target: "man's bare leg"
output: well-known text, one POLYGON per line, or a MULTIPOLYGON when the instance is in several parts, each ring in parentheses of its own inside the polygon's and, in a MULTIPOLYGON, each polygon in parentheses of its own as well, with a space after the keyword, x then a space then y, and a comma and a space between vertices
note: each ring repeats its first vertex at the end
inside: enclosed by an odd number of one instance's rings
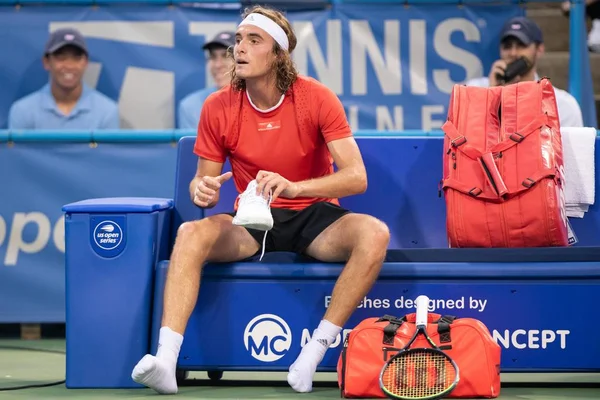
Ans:
POLYGON ((157 356, 147 355, 137 364, 132 373, 133 380, 149 387, 162 394, 177 393, 177 386, 175 376, 176 365, 186 326, 198 298, 202 267, 207 262, 231 262, 250 257, 258 251, 259 245, 245 228, 233 225, 231 215, 217 215, 199 220, 182 224, 179 229, 170 262, 165 289, 163 315, 159 338, 157 356))
POLYGON ((232 216, 222 214, 196 221, 182 224, 178 231, 176 242, 171 256, 164 296, 164 308, 162 322, 162 326, 167 326, 176 332, 183 335, 189 318, 195 306, 198 296, 203 262, 230 262, 237 261, 253 256, 261 247, 245 228, 231 224, 232 216))
POLYGON ((334 287, 330 304, 323 319, 309 341, 303 348, 297 360, 291 365, 287 381, 293 389, 299 392, 311 392, 314 374, 326 351, 361 301, 376 281, 386 254, 389 238, 389 231, 385 224, 370 216, 359 214, 347 214, 326 229, 311 243, 306 252, 309 256, 325 262, 347 262, 334 287))

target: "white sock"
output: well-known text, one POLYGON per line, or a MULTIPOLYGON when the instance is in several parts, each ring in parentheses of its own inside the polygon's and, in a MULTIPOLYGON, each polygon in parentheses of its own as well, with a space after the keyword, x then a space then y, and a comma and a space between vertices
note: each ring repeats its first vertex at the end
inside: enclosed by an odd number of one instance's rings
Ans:
POLYGON ((314 375, 327 350, 341 330, 341 328, 323 319, 316 330, 315 330, 311 339, 303 348, 300 354, 296 360, 291 366, 287 377, 288 384, 297 392, 302 392, 304 393, 312 391, 312 383, 314 375))
POLYGON ((162 327, 160 330, 158 348, 156 356, 148 354, 143 357, 134 368, 132 374, 132 379, 136 382, 144 385, 162 394, 175 394, 178 390, 175 374, 178 356, 183 339, 183 336, 167 327, 162 327))

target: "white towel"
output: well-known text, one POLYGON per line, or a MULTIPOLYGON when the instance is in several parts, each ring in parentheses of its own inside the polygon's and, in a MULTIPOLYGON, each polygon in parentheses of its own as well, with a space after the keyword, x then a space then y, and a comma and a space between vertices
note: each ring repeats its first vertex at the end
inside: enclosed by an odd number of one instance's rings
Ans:
POLYGON ((567 216, 572 217, 583 218, 584 213, 588 211, 590 205, 594 204, 595 190, 595 173, 594 150, 597 132, 595 128, 562 127, 561 132, 565 173, 565 196, 567 216))

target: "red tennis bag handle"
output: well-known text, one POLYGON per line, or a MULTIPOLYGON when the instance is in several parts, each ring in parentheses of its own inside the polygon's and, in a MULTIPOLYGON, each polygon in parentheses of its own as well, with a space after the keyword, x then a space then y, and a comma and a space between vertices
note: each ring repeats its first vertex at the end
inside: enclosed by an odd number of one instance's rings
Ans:
MULTIPOLYGON (((384 335, 383 344, 390 345, 394 345, 394 338, 399 327, 405 322, 414 324, 416 321, 416 313, 410 313, 400 318, 386 314, 375 322, 382 322, 386 321, 390 323, 384 328, 384 335)), ((440 337, 440 343, 445 343, 450 341, 449 335, 450 329, 450 325, 456 318, 455 316, 432 313, 427 313, 427 324, 437 324, 437 330, 440 337)), ((447 346, 440 346, 440 349, 445 350, 451 347, 447 346)))
POLYGON ((483 198, 492 201, 501 202, 522 192, 527 190, 540 180, 549 177, 555 179, 559 178, 556 170, 548 169, 542 169, 538 171, 531 176, 526 177, 522 182, 520 188, 510 191, 505 184, 494 160, 499 154, 524 140, 527 136, 548 124, 548 118, 546 114, 542 114, 528 124, 520 133, 516 132, 511 134, 508 139, 495 145, 488 151, 484 153, 469 145, 466 138, 460 134, 454 125, 450 120, 446 121, 442 127, 443 130, 450 140, 450 147, 448 151, 455 149, 462 152, 465 155, 473 160, 478 161, 483 171, 487 181, 494 190, 495 194, 485 193, 483 189, 476 186, 472 187, 464 183, 451 178, 445 179, 442 183, 442 188, 450 187, 454 189, 474 197, 483 198))
MULTIPOLYGON (((389 315, 385 315, 375 322, 382 322, 387 321, 393 324, 401 325, 403 322, 414 323, 416 322, 416 313, 410 313, 400 318, 393 316, 389 315)), ((442 318, 441 314, 431 313, 427 313, 427 323, 436 323, 442 318)))

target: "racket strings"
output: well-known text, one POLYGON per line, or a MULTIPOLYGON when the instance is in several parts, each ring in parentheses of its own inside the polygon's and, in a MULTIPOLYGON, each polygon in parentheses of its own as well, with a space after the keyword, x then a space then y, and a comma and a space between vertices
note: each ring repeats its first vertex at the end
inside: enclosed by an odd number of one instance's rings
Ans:
POLYGON ((410 351, 396 358, 391 362, 383 373, 382 379, 385 389, 391 394, 395 396, 411 399, 425 398, 437 395, 451 387, 455 380, 456 376, 456 371, 451 363, 445 355, 441 353, 426 351, 428 352, 410 351))

